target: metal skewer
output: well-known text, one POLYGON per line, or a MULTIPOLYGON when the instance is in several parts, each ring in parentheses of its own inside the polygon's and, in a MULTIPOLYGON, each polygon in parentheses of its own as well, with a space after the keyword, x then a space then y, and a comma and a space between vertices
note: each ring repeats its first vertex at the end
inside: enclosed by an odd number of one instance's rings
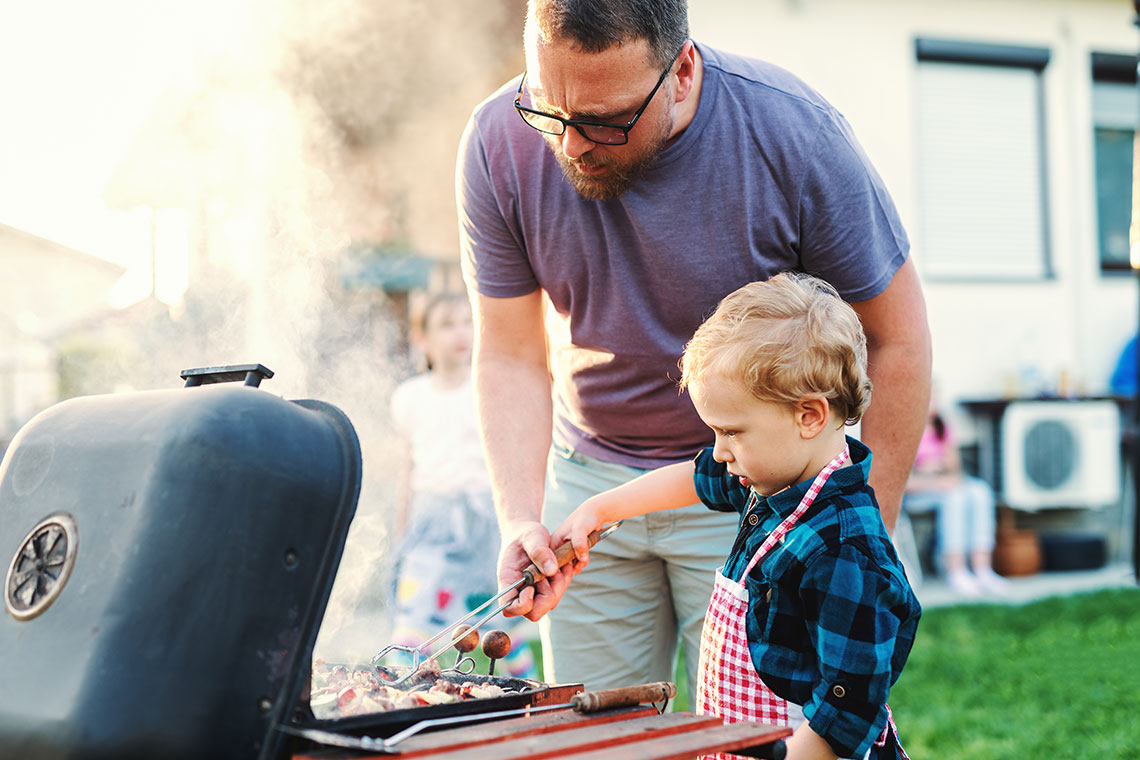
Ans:
MULTIPOLYGON (((536 584, 539 579, 546 577, 533 562, 523 572, 519 580, 504 589, 417 647, 394 644, 388 645, 372 658, 370 664, 380 683, 394 686, 404 683, 417 672, 421 663, 421 652, 449 634, 453 634, 448 642, 432 652, 428 659, 434 659, 449 649, 458 641, 500 613, 516 600, 517 594, 506 601, 464 630, 456 633, 456 629, 508 594, 536 584), (378 666, 386 655, 393 652, 404 652, 412 655, 412 664, 408 672, 395 681, 388 681, 380 672, 378 666)), ((560 568, 576 558, 571 542, 566 541, 555 550, 555 558, 560 568)), ((619 527, 622 521, 617 521, 589 534, 588 545, 592 547, 619 527)))

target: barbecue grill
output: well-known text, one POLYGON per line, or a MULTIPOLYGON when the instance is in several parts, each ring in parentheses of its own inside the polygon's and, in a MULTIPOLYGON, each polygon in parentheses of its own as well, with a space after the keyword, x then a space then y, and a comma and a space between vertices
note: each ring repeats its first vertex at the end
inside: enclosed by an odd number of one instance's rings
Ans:
POLYGON ((353 427, 339 409, 317 400, 287 401, 255 388, 273 373, 259 365, 186 371, 187 389, 77 398, 56 405, 31 420, 15 437, 0 468, 0 561, 8 565, 4 587, 6 612, 0 623, 0 758, 149 757, 277 757, 285 739, 273 726, 290 719, 309 680, 311 651, 359 495, 362 457, 353 427))
POLYGON ((55 760, 248 758, 286 760, 314 745, 298 734, 386 737, 421 721, 568 702, 583 686, 471 675, 509 690, 504 696, 337 719, 317 720, 308 705, 313 648, 356 506, 361 482, 361 451, 353 425, 338 408, 318 400, 286 400, 258 388, 273 373, 259 364, 184 370, 187 388, 79 398, 59 403, 30 420, 14 438, 0 466, 0 572, 4 572, 5 613, 0 616, 0 757, 6 760, 55 760))

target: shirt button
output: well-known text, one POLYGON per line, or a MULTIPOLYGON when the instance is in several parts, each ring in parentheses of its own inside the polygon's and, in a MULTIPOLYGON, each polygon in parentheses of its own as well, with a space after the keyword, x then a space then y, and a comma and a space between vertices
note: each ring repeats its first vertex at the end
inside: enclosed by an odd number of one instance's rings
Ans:
POLYGON ((832 693, 836 698, 841 699, 846 696, 846 691, 845 687, 839 684, 837 684, 832 687, 832 693))
POLYGON ((755 514, 753 514, 748 516, 748 522, 752 527, 758 524, 759 520, 758 516, 755 514))

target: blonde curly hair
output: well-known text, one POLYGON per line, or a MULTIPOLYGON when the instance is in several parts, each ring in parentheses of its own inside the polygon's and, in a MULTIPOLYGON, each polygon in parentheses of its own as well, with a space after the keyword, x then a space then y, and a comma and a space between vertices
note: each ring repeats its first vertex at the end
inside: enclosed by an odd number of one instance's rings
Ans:
POLYGON ((871 400, 871 384, 867 374, 867 342, 857 315, 828 282, 806 274, 786 271, 762 282, 753 282, 727 295, 686 345, 680 364, 682 389, 709 371, 740 380, 758 400, 791 404, 806 396, 826 397, 834 413, 849 426, 859 421, 871 400))

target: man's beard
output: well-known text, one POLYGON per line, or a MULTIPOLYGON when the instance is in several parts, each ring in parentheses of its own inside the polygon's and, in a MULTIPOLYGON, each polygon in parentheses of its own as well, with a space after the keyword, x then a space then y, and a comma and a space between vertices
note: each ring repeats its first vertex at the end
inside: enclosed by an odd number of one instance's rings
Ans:
MULTIPOLYGON (((671 115, 659 121, 657 133, 635 154, 617 159, 611 155, 595 157, 592 150, 577 159, 569 159, 562 151, 557 137, 548 138, 547 143, 567 178, 578 193, 588 200, 611 200, 620 197, 641 175, 668 143, 673 124, 671 115), (576 167, 580 164, 587 166, 605 166, 609 169, 604 175, 594 176, 583 173, 576 167)), ((650 125, 639 121, 637 126, 646 127, 650 125)))

